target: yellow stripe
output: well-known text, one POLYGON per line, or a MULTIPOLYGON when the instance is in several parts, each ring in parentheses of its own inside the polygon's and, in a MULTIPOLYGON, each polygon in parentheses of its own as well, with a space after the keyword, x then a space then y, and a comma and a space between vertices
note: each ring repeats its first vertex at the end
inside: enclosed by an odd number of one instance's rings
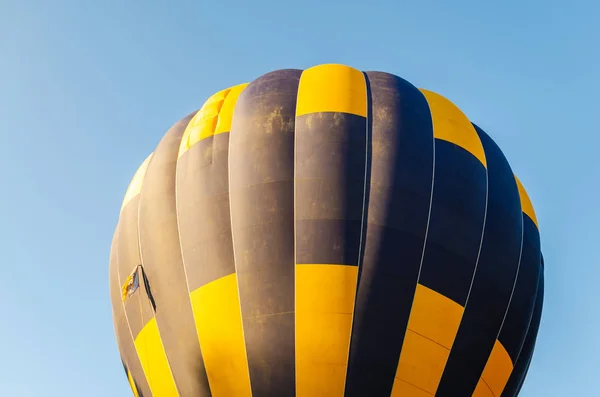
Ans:
POLYGON ((525 189, 515 174, 515 179, 517 184, 521 202, 522 210, 534 223, 539 230, 538 221, 531 201, 525 189))
POLYGON ((344 65, 334 64, 325 64, 306 69, 301 75, 297 99, 296 116, 319 112, 339 112, 352 114, 367 117, 367 93, 365 77, 361 71, 344 65))
POLYGON ((143 370, 148 382, 152 395, 164 397, 179 397, 174 380, 164 349, 155 318, 153 317, 143 328, 135 339, 135 347, 139 357, 143 370))
POLYGON ((237 278, 235 273, 216 280, 193 291, 190 295, 193 308, 195 321, 205 366, 213 397, 244 396, 251 396, 249 372, 242 323, 237 278))
POLYGON ((133 393, 134 397, 139 397, 138 391, 137 390, 137 386, 136 388, 135 383, 129 370, 127 368, 127 377, 128 381, 133 393))
POLYGON ((121 211, 134 197, 140 194, 143 182, 147 168, 153 153, 151 153, 144 161, 140 166, 134 175, 129 185, 122 203, 121 211))
POLYGON ((233 117, 234 110, 238 99, 243 90, 248 86, 248 82, 243 84, 232 87, 231 88, 229 93, 226 97, 222 107, 221 108, 218 119, 214 134, 218 134, 230 131, 233 117))
POLYGON ((480 379, 490 388, 494 396, 500 397, 508 381, 513 369, 513 363, 508 353, 502 344, 497 339, 480 379))
POLYGON ((249 84, 241 84, 218 92, 209 97, 201 108, 190 121, 182 137, 178 157, 180 157, 196 143, 203 139, 213 136, 217 134, 230 131, 233 113, 238 98, 242 91, 249 84))
POLYGON ((352 319, 357 281, 358 267, 352 266, 325 264, 296 264, 296 392, 298 397, 330 397, 343 396, 344 392, 352 319))
POLYGON ((434 138, 441 139, 450 142, 464 149, 472 154, 487 168, 486 158, 483 147, 478 135, 472 124, 459 108, 446 98, 436 93, 426 90, 421 89, 429 105, 431 115, 434 129, 434 138))
POLYGON ((462 306, 437 292, 418 283, 416 290, 407 330, 400 357, 393 387, 393 394, 400 395, 405 382, 433 395, 436 393, 444 369, 464 311, 462 306))
POLYGON ((401 381, 403 381, 434 395, 441 379, 449 354, 449 350, 433 341, 422 336, 411 330, 407 330, 404 341, 393 387, 393 393, 396 393, 396 388, 401 386, 401 381))
POLYGON ((494 396, 494 395, 488 386, 480 379, 472 396, 473 397, 499 397, 499 394, 498 396, 494 396))
POLYGON ((464 308, 459 304, 439 293, 421 284, 417 284, 417 286, 409 320, 408 329, 412 330, 425 337, 432 340, 448 349, 451 348, 463 314, 464 308))

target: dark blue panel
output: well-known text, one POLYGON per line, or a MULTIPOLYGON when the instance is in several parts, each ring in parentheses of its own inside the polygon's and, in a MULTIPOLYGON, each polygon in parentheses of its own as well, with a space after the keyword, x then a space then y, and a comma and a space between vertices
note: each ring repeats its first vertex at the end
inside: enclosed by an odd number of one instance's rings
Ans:
POLYGON ((474 280, 454 344, 451 350, 436 396, 441 397, 470 396, 474 391, 498 336, 516 280, 522 243, 522 228, 523 220, 519 194, 513 173, 506 159, 498 147, 486 133, 476 127, 485 151, 488 170, 488 200, 484 235, 474 280))
POLYGON ((533 313, 540 269, 540 242, 538 229, 533 221, 525 214, 523 214, 523 244, 518 276, 516 284, 509 308, 498 339, 507 351, 514 365, 523 345, 529 324, 533 313))
POLYGON ((364 241, 364 255, 360 269, 360 277, 355 309, 345 396, 389 396, 391 391, 413 299, 422 255, 431 197, 433 165, 433 133, 430 114, 426 100, 419 90, 399 77, 379 72, 367 72, 366 76, 370 95, 369 110, 370 134, 368 164, 367 223, 364 241))
POLYGON ((468 294, 476 264, 478 253, 481 245, 486 203, 486 169, 475 156, 458 146, 445 140, 435 139, 435 171, 431 214, 425 252, 419 282, 443 295, 464 306, 468 294))
POLYGON ((538 286, 535 303, 535 307, 523 346, 513 370, 501 397, 516 397, 520 391, 528 370, 533 355, 542 313, 544 293, 544 283, 543 266, 540 266, 540 271, 539 275, 538 286))

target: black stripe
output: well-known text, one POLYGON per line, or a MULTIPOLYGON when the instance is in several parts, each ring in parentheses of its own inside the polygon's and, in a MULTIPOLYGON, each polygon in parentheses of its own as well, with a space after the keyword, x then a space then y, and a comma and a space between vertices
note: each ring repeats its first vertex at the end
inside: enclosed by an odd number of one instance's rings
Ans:
POLYGON ((184 153, 177 163, 177 206, 181 244, 190 292, 202 286, 227 275, 235 273, 229 204, 228 163, 229 133, 222 133, 201 140, 184 153))
POLYGON ((435 139, 435 171, 432 206, 426 245, 419 283, 443 295, 464 306, 474 271, 481 243, 486 207, 486 170, 476 157, 462 148, 445 140, 435 139))
POLYGON ((296 264, 338 264, 358 266, 359 260, 359 248, 362 225, 365 176, 366 134, 366 118, 352 114, 338 113, 313 113, 300 116, 296 118, 296 198, 296 264))
POLYGON ((294 119, 297 93, 301 70, 280 70, 262 76, 247 86, 241 94, 236 105, 230 135, 230 198, 233 241, 243 323, 252 391, 254 396, 295 396, 294 246, 294 119))
POLYGON ((368 72, 366 76, 370 94, 369 121, 372 141, 369 146, 370 172, 368 183, 368 200, 364 258, 362 263, 355 309, 345 396, 390 396, 416 286, 417 277, 422 255, 430 204, 433 172, 433 129, 427 102, 419 90, 401 78, 386 73, 368 72))
POLYGON ((488 174, 488 198, 485 228, 478 265, 470 294, 460 326, 437 391, 436 396, 443 397, 471 395, 474 391, 495 343, 506 312, 514 285, 519 263, 522 239, 522 213, 519 195, 515 179, 509 164, 498 147, 488 135, 476 127, 486 155, 488 174))
POLYGON ((534 312, 529 325, 523 346, 513 370, 501 397, 516 397, 520 391, 528 370, 533 355, 542 314, 544 295, 544 283, 543 266, 538 265, 540 268, 534 312))
POLYGON ((514 365, 524 342, 528 327, 534 308, 540 268, 540 246, 539 233, 535 224, 527 215, 523 213, 523 243, 519 273, 509 309, 501 331, 499 336, 499 340, 507 351, 514 365))
POLYGON ((155 316, 163 345, 178 390, 182 396, 207 396, 211 395, 195 325, 181 254, 177 221, 175 189, 176 177, 176 163, 182 135, 193 114, 189 114, 173 126, 165 135, 158 145, 148 165, 140 197, 139 220, 140 247, 143 268, 149 284, 149 289, 156 304, 155 316))

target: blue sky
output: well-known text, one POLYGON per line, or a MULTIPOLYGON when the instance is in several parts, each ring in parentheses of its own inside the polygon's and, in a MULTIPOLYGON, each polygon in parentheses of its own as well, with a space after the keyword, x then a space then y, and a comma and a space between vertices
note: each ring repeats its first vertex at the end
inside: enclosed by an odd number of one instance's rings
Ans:
POLYGON ((416 85, 446 95, 498 142, 529 192, 539 217, 546 268, 546 297, 541 329, 531 370, 521 395, 525 397, 600 396, 600 311, 598 307, 600 194, 600 165, 598 159, 600 100, 600 55, 598 51, 600 2, 535 0, 492 2, 469 0, 439 1, 273 1, 100 1, 78 0, 33 1, 1 0, 0 5, 0 314, 0 396, 131 396, 116 350, 107 281, 110 244, 124 192, 134 171, 174 121, 200 106, 213 91, 250 80, 276 68, 304 68, 321 63, 344 63, 363 70, 383 70, 402 76, 416 85))

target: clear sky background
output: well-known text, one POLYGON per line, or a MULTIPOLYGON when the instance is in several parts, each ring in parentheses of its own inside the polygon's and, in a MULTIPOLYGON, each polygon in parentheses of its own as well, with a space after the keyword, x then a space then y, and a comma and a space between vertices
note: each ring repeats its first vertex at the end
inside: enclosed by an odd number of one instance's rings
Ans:
POLYGON ((366 0, 244 1, 62 0, 46 1, 0 0, 0 396, 120 397, 131 396, 116 349, 108 290, 109 249, 122 198, 132 175, 172 123, 198 107, 216 90, 249 81, 273 69, 309 67, 321 63, 344 63, 360 69, 389 71, 449 98, 496 140, 529 191, 539 217, 545 258, 546 298, 536 352, 521 397, 600 397, 600 310, 598 305, 600 237, 600 165, 598 161, 600 93, 600 5, 599 1, 513 0, 509 1, 453 0, 390 1, 366 0))

